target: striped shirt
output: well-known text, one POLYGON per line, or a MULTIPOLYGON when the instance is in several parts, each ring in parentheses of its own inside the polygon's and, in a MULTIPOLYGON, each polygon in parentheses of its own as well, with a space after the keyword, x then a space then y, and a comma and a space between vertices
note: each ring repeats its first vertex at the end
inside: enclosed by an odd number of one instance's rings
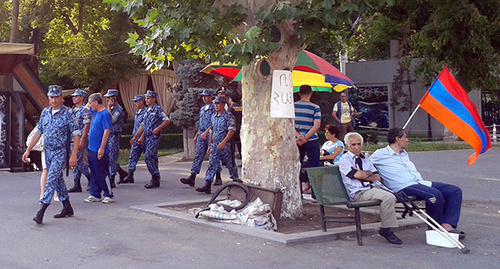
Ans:
MULTIPOLYGON (((314 120, 321 120, 321 111, 319 106, 309 101, 300 100, 294 103, 295 111, 295 127, 296 131, 300 134, 306 134, 312 128, 314 124, 314 120)), ((312 141, 319 139, 317 133, 316 133, 308 139, 312 141)))

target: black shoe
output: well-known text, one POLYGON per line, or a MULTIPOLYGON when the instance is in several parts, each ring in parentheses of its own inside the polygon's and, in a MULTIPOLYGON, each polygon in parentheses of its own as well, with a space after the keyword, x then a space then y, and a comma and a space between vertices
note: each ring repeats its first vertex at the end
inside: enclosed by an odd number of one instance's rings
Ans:
POLYGON ((379 235, 383 236, 386 240, 392 244, 402 244, 402 240, 399 239, 390 228, 380 228, 379 231, 379 235))
POLYGON ((211 186, 212 182, 207 180, 206 179, 204 186, 200 188, 196 188, 196 191, 201 192, 205 192, 205 194, 211 194, 211 186))
POLYGON ((42 224, 43 219, 44 215, 44 214, 46 210, 49 205, 50 204, 41 203, 40 209, 39 210, 36 214, 36 216, 32 219, 38 224, 42 224))
POLYGON ((187 178, 181 178, 180 181, 181 183, 186 184, 192 187, 194 187, 195 183, 196 174, 195 173, 191 173, 189 177, 187 178))
POLYGON ((59 213, 58 213, 54 215, 54 218, 63 218, 69 216, 73 216, 74 214, 74 212, 70 203, 69 198, 63 201, 62 200, 63 208, 59 213))
POLYGON ((154 175, 156 176, 152 176, 152 178, 150 182, 144 186, 145 188, 149 189, 156 188, 160 187, 160 176, 158 175, 154 175))
POLYGON ((119 174, 120 181, 119 179, 120 182, 124 180, 128 175, 128 173, 120 167, 117 169, 117 173, 119 174))
POLYGON ((115 175, 110 175, 109 178, 111 188, 115 188, 116 187, 115 182, 115 175))
POLYGON ((128 175, 122 180, 121 178, 120 181, 119 180, 118 184, 129 183, 134 183, 134 170, 129 170, 128 175))
POLYGON ((216 173, 215 180, 213 184, 215 186, 217 186, 222 185, 222 181, 220 173, 216 173))
POLYGON ((450 233, 454 233, 459 235, 459 240, 461 240, 465 239, 466 235, 465 232, 457 230, 458 229, 454 229, 448 232, 450 233))
POLYGON ((77 192, 82 192, 82 189, 80 184, 76 184, 75 182, 75 184, 72 188, 68 189, 69 194, 70 193, 77 192))

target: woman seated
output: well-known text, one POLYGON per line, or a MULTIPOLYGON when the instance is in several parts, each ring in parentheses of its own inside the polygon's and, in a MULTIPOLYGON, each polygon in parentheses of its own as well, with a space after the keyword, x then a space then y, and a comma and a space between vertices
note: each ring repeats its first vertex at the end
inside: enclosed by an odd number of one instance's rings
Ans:
POLYGON ((325 128, 325 135, 327 140, 321 148, 320 159, 324 166, 331 166, 335 163, 339 161, 340 157, 344 154, 344 144, 337 138, 339 133, 339 128, 334 125, 327 125, 325 128))

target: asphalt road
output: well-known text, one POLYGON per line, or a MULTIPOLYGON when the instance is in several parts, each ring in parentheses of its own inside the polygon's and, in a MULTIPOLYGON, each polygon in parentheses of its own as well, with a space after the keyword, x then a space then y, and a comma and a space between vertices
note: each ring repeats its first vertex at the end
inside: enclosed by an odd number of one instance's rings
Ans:
MULTIPOLYGON (((397 246, 389 244, 378 235, 364 236, 364 246, 357 246, 355 238, 289 246, 179 220, 165 218, 129 210, 129 206, 197 199, 209 196, 196 192, 178 181, 179 177, 189 175, 190 163, 171 163, 167 161, 161 164, 162 181, 159 189, 147 190, 142 186, 150 179, 144 164, 139 165, 135 184, 126 184, 115 189, 115 203, 107 205, 101 203, 85 204, 82 200, 89 195, 85 193, 70 194, 70 198, 76 215, 65 219, 55 219, 51 216, 60 210, 62 204, 55 202, 48 208, 42 225, 37 225, 31 220, 38 209, 39 172, 21 173, 0 172, 0 226, 2 231, 0 239, 0 268, 390 268, 500 268, 500 234, 500 148, 493 148, 483 155, 471 166, 467 167, 467 159, 473 150, 409 153, 424 178, 456 184, 464 190, 464 199, 460 228, 467 232, 467 237, 463 242, 471 251, 469 255, 462 254, 459 250, 435 247, 426 244, 423 229, 413 229, 397 232, 404 243, 397 246)), ((223 173, 223 179, 230 180, 226 168, 223 173)), ((198 175, 197 185, 202 185, 202 176, 198 175)), ((67 182, 70 187, 72 183, 68 178, 67 182)), ((206 170, 206 162, 201 171, 206 170)))

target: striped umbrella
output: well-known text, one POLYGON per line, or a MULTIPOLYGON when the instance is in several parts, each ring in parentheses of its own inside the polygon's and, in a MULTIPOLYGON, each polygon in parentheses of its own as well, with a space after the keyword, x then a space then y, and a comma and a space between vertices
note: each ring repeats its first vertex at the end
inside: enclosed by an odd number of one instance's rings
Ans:
POLYGON ((224 77, 228 79, 232 80, 237 76, 241 69, 241 66, 238 65, 234 63, 230 63, 222 64, 219 61, 211 63, 204 68, 204 69, 200 71, 207 74, 211 74, 224 77))
MULTIPOLYGON (((304 50, 297 53, 297 61, 292 72, 292 77, 294 89, 294 93, 298 91, 301 85, 310 85, 314 91, 324 91, 331 92, 332 87, 336 92, 341 92, 347 88, 354 87, 354 83, 336 68, 320 57, 308 51, 304 50)), ((241 73, 240 73, 232 80, 241 82, 241 73)))

